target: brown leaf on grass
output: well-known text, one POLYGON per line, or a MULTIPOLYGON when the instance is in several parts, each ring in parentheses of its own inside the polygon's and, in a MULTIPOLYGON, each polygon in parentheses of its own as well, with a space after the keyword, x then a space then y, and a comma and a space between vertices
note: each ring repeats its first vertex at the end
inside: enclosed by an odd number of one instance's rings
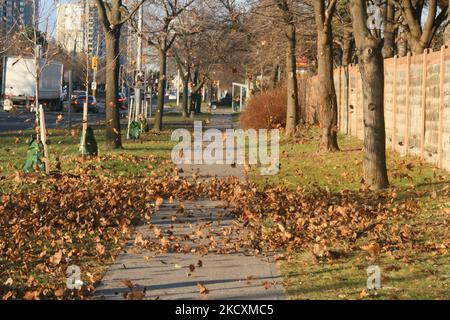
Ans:
POLYGON ((369 296, 369 294, 365 289, 363 290, 359 293, 359 297, 360 299, 364 299, 369 296))
POLYGON ((377 257, 380 253, 381 249, 379 244, 377 243, 371 243, 371 244, 360 247, 365 251, 367 252, 373 257, 377 257))
POLYGON ((209 290, 203 285, 205 284, 203 284, 199 282, 198 284, 197 282, 197 286, 200 292, 200 294, 205 294, 203 295, 209 294, 209 290))
POLYGON ((62 257, 62 252, 60 249, 59 251, 55 253, 52 257, 49 258, 49 262, 53 265, 55 265, 55 266, 60 264, 62 257))
POLYGON ((4 296, 3 294, 2 300, 8 300, 14 296, 14 292, 12 291, 8 291, 4 296))
POLYGON ((105 251, 105 246, 101 245, 103 244, 97 243, 96 247, 96 251, 97 251, 99 255, 104 255, 105 251))
POLYGON ((40 300, 39 298, 40 292, 36 291, 28 291, 24 294, 23 299, 26 300, 40 300))
POLYGON ((54 295, 58 298, 62 298, 63 297, 66 290, 65 288, 60 288, 54 291, 54 295))

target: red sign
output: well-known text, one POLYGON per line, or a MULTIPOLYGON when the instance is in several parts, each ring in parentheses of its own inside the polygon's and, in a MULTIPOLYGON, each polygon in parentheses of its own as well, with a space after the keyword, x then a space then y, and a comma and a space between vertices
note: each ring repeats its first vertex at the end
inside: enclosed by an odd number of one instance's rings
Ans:
POLYGON ((307 57, 303 56, 303 57, 297 59, 297 67, 306 67, 308 63, 307 57))

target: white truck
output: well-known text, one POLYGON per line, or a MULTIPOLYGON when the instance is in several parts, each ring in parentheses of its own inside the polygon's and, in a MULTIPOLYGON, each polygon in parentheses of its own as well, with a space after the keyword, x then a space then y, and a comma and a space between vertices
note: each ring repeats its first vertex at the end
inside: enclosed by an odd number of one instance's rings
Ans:
MULTIPOLYGON (((22 105, 29 109, 33 107, 36 95, 35 77, 36 71, 34 58, 27 58, 16 56, 4 56, 2 62, 2 73, 1 94, 3 102, 3 109, 7 112, 17 106, 22 105)), ((63 103, 62 98, 63 64, 57 61, 49 61, 41 58, 40 63, 41 67, 39 89, 39 104, 43 105, 46 110, 58 111, 62 110, 63 103)))

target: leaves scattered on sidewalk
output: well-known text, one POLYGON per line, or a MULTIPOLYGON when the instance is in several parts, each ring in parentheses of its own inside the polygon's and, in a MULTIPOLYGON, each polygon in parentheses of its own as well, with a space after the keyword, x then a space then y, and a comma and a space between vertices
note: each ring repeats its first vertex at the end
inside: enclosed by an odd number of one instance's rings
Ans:
MULTIPOLYGON (((152 214, 165 205, 175 205, 162 199, 171 199, 181 202, 198 198, 225 201, 237 219, 229 225, 209 222, 197 223, 188 234, 176 234, 170 230, 154 227, 152 236, 148 238, 138 235, 134 242, 154 252, 191 252, 201 256, 211 252, 220 253, 244 251, 250 254, 263 254, 268 251, 285 252, 288 256, 299 249, 308 250, 314 255, 314 259, 331 261, 355 250, 362 250, 357 241, 364 238, 367 242, 365 250, 372 256, 401 249, 427 250, 439 254, 448 254, 450 240, 444 237, 440 243, 419 242, 421 231, 406 223, 418 213, 418 204, 412 196, 400 199, 394 190, 378 192, 344 190, 336 194, 320 188, 307 192, 301 189, 293 191, 284 186, 268 187, 262 192, 255 185, 243 183, 235 179, 188 181, 172 175, 159 176, 153 175, 136 178, 113 177, 90 170, 80 170, 78 175, 60 174, 38 179, 32 175, 23 177, 18 181, 18 187, 2 195, 0 203, 0 259, 2 264, 0 294, 4 299, 25 298, 29 299, 68 298, 86 298, 92 293, 96 281, 100 280, 102 266, 112 262, 121 248, 132 235, 135 223, 150 222, 152 214), (79 265, 82 271, 83 287, 79 290, 66 289, 66 270, 69 265, 79 265), (394 218, 405 223, 390 223, 394 218)), ((182 203, 183 208, 171 222, 177 223, 193 214, 182 203)), ((198 284, 201 294, 209 293, 204 285, 198 284)), ((199 269, 203 265, 200 259, 196 264, 199 269)), ((438 190, 448 195, 449 189, 438 190)), ((192 265, 189 271, 194 272, 196 266, 192 265)), ((126 298, 136 298, 134 294, 126 298)))

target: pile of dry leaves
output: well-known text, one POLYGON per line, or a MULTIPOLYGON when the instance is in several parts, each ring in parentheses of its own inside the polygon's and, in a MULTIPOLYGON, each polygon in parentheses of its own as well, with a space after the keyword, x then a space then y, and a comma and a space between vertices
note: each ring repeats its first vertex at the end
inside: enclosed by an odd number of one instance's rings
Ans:
MULTIPOLYGON (((260 190, 255 186, 234 179, 186 180, 173 175, 158 176, 154 175, 136 178, 111 177, 85 170, 77 175, 59 174, 44 178, 31 176, 17 178, 17 187, 2 195, 0 203, 0 294, 5 299, 24 298, 28 299, 47 298, 84 298, 93 291, 95 282, 101 279, 101 271, 97 267, 110 263, 133 232, 133 225, 148 222, 164 199, 174 199, 180 201, 200 199, 222 200, 236 216, 237 222, 232 229, 223 228, 220 241, 209 239, 205 254, 212 249, 220 254, 245 248, 257 254, 270 250, 289 253, 301 248, 310 248, 319 257, 332 260, 336 254, 353 250, 359 238, 364 237, 377 244, 374 250, 391 250, 405 245, 414 246, 414 231, 406 225, 389 224, 393 217, 407 221, 416 213, 417 203, 412 200, 398 200, 394 192, 373 193, 368 191, 331 193, 322 189, 306 192, 301 189, 293 191, 281 186, 260 190), (66 290, 66 269, 71 264, 83 266, 85 270, 95 270, 85 274, 83 280, 86 285, 80 291, 66 290)), ((183 237, 166 237, 165 250, 183 251, 181 243, 183 237)), ((160 231, 154 230, 160 240, 164 238, 160 231)))

